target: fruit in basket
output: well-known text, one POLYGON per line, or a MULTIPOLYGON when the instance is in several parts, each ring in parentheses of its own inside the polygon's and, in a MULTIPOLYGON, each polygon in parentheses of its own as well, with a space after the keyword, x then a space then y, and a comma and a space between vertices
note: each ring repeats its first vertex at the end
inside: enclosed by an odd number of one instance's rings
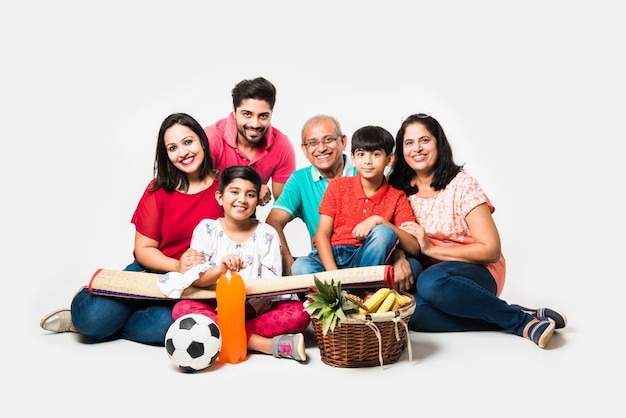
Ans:
POLYGON ((322 282, 318 277, 314 275, 314 280, 317 291, 310 292, 306 295, 308 299, 304 308, 312 318, 319 320, 322 324, 324 336, 329 330, 333 331, 336 326, 340 326, 341 321, 347 318, 347 314, 356 313, 358 309, 358 304, 351 300, 351 297, 345 297, 349 294, 342 288, 340 280, 335 283, 333 278, 330 283, 322 282))
POLYGON ((367 292, 364 297, 362 303, 357 303, 359 306, 359 314, 374 313, 382 313, 396 310, 405 306, 412 301, 411 300, 394 289, 382 288, 374 292, 367 292))
POLYGON ((400 293, 396 291, 394 291, 398 305, 398 308, 412 301, 400 293))
POLYGON ((377 290, 371 297, 364 301, 364 304, 367 309, 360 308, 358 313, 362 314, 376 312, 382 303, 391 291, 391 288, 382 287, 377 290))
POLYGON ((382 313, 390 311, 392 308, 397 299, 394 291, 390 291, 385 298, 376 311, 376 313, 382 313))

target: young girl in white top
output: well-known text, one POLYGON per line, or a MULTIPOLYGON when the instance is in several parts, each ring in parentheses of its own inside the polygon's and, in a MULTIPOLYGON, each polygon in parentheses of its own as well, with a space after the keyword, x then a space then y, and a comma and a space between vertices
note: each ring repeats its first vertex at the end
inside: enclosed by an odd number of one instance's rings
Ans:
MULTIPOLYGON (((277 277, 282 275, 282 262, 279 236, 273 227, 257 219, 254 215, 259 202, 259 195, 262 182, 259 174, 250 166, 231 166, 221 172, 219 190, 215 195, 216 200, 224 210, 224 218, 202 220, 195 229, 192 236, 191 247, 205 255, 205 264, 196 267, 200 272, 197 279, 191 284, 196 287, 205 287, 215 284, 219 278, 229 270, 236 271, 245 279, 252 279, 268 277, 277 277)), ((246 303, 246 330, 248 338, 248 350, 301 361, 306 361, 306 356, 302 332, 310 324, 310 316, 303 309, 303 303, 294 295, 284 295, 277 297, 265 297, 249 298, 246 303)), ((182 300, 173 307, 173 320, 190 313, 198 313, 206 315, 217 322, 216 305, 214 301, 182 300)))

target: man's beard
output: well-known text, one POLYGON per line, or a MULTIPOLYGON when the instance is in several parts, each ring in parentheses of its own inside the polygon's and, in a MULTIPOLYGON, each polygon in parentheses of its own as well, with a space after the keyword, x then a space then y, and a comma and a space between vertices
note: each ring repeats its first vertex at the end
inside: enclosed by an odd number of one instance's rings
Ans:
POLYGON ((252 144, 257 144, 263 141, 264 138, 267 131, 267 129, 263 129, 258 131, 253 129, 251 129, 255 131, 260 133, 259 135, 255 137, 251 137, 246 134, 246 129, 244 124, 244 127, 238 129, 239 134, 247 141, 252 144))

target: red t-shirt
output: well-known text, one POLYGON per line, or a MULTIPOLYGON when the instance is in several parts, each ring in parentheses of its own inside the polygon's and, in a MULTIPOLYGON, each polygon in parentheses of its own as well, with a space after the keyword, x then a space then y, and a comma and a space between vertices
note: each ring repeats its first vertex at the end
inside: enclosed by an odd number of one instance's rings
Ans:
POLYGON ((355 176, 337 178, 330 182, 322 199, 319 209, 319 213, 334 218, 333 231, 331 237, 331 246, 345 245, 361 246, 364 242, 353 238, 352 231, 357 224, 374 215, 378 215, 397 226, 407 221, 415 222, 415 218, 404 192, 390 186, 386 179, 376 193, 370 197, 366 196, 361 185, 361 177, 359 173, 355 176))
POLYGON ((137 232, 159 242, 159 248, 164 255, 177 259, 189 248, 194 228, 204 219, 216 219, 224 216, 223 209, 217 202, 215 198, 215 193, 218 189, 220 179, 216 179, 210 187, 196 194, 186 194, 178 192, 168 193, 161 188, 153 192, 149 192, 154 181, 151 181, 144 192, 132 217, 131 222, 135 225, 137 232))

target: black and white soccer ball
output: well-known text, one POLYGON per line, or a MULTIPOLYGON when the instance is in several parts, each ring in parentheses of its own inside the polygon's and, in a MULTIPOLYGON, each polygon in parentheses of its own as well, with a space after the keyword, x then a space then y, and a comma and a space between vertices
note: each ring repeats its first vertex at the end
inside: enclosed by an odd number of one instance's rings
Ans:
POLYGON ((205 369, 211 365, 218 357, 221 349, 222 341, 221 332, 217 325, 212 319, 205 315, 191 313, 183 316, 177 319, 169 328, 165 337, 165 348, 171 360, 182 370, 188 372, 193 372, 205 369))

